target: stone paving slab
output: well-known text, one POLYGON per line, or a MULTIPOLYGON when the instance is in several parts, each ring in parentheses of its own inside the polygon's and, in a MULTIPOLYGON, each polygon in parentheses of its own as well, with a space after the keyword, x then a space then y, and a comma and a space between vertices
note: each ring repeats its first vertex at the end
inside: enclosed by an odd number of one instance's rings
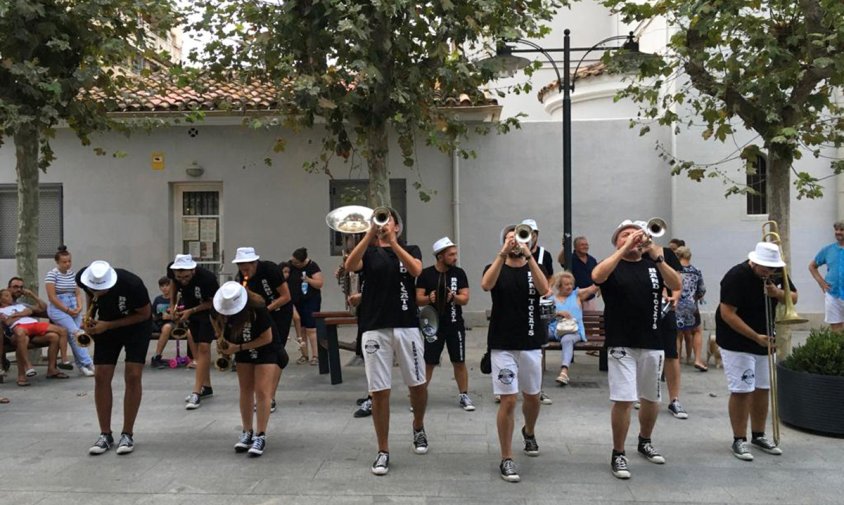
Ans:
MULTIPOLYGON (((331 387, 328 375, 319 376, 316 367, 291 364, 285 372, 278 395, 279 411, 271 418, 267 450, 262 458, 252 459, 234 453, 232 447, 240 431, 235 373, 212 372, 215 395, 194 412, 184 410, 184 398, 193 383, 191 370, 145 370, 144 397, 136 427, 136 452, 120 457, 112 451, 96 458, 86 455, 98 432, 93 404, 93 380, 75 376, 67 381, 45 381, 43 366, 29 388, 17 388, 12 379, 0 386, 0 394, 11 397, 11 405, 0 405, 0 493, 4 504, 207 504, 466 504, 616 504, 620 503, 749 504, 844 504, 844 481, 840 476, 844 439, 819 437, 782 426, 783 457, 758 454, 754 462, 737 461, 729 452, 731 438, 726 409, 727 396, 723 372, 714 368, 705 374, 683 365, 683 401, 691 416, 688 420, 676 420, 663 408, 653 439, 668 461, 666 465, 652 465, 635 453, 636 419, 632 420, 628 446, 633 477, 630 481, 615 480, 609 472, 610 436, 607 377, 597 370, 597 358, 578 353, 571 371, 572 385, 562 389, 553 383, 560 353, 549 353, 544 386, 555 402, 542 408, 536 432, 542 453, 537 459, 515 454, 523 482, 511 485, 498 478, 498 444, 490 380, 476 369, 484 345, 485 327, 469 332, 470 391, 478 410, 464 413, 458 406, 449 363, 437 370, 430 388, 426 425, 432 450, 426 455, 412 454, 409 403, 405 387, 393 389, 391 425, 391 470, 387 477, 374 477, 368 471, 376 451, 371 419, 353 419, 354 401, 366 390, 363 367, 344 365, 344 383, 331 387)), ((114 429, 119 432, 122 415, 122 384, 115 379, 114 429)), ((520 448, 518 412, 514 449, 520 448)), ((352 353, 342 352, 341 360, 348 363, 352 353)))

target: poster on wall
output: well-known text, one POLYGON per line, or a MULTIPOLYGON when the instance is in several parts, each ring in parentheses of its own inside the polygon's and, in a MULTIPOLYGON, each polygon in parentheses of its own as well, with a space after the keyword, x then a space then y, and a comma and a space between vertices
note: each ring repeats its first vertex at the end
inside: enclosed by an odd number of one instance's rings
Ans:
POLYGON ((215 242, 200 241, 200 258, 204 260, 214 260, 214 248, 215 242))
POLYGON ((209 219, 200 219, 199 234, 198 240, 205 242, 217 242, 217 219, 211 218, 209 219))
POLYGON ((194 258, 200 258, 201 254, 200 241, 189 241, 189 248, 188 253, 194 258))
POLYGON ((182 220, 182 240, 187 241, 194 241, 199 240, 199 219, 195 217, 184 217, 182 220))

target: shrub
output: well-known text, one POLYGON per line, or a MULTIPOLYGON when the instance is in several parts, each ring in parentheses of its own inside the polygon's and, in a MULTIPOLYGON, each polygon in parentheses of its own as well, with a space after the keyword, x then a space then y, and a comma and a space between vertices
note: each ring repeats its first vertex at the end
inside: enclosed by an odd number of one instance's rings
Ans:
POLYGON ((827 327, 818 329, 812 329, 805 344, 794 349, 792 354, 783 362, 784 366, 794 371, 833 376, 844 376, 844 333, 835 332, 827 327))

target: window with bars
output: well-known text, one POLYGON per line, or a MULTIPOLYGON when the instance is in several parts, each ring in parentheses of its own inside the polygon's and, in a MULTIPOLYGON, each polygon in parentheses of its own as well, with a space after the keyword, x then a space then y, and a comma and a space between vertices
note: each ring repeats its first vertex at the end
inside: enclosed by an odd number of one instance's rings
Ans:
MULTIPOLYGON (((330 209, 335 209, 339 207, 350 205, 359 205, 368 206, 367 199, 369 179, 349 179, 347 180, 331 180, 329 185, 330 195, 330 209)), ((404 229, 402 237, 406 238, 408 235, 406 206, 406 179, 390 179, 390 187, 392 206, 402 217, 404 229)), ((332 256, 342 256, 343 252, 344 235, 329 229, 330 237, 330 248, 332 256)))
POLYGON ((182 253, 190 253, 198 264, 216 273, 221 270, 220 241, 221 232, 220 227, 220 192, 215 190, 207 191, 198 191, 186 190, 182 192, 181 213, 181 239, 182 253))
POLYGON ((765 215, 768 213, 767 208, 766 190, 767 168, 767 160, 765 156, 759 155, 756 161, 756 169, 755 174, 747 173, 747 187, 755 191, 746 193, 746 213, 749 215, 765 215))
MULTIPOLYGON (((61 184, 39 184, 39 225, 38 258, 52 258, 56 251, 57 247, 63 244, 63 196, 61 184)), ((18 230, 17 205, 18 201, 17 188, 16 184, 0 184, 0 258, 7 259, 15 257, 15 250, 18 230)))

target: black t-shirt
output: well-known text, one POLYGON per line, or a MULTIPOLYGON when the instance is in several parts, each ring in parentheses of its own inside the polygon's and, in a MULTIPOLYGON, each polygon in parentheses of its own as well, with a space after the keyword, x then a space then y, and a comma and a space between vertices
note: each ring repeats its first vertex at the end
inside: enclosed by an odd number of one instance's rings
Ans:
MULTIPOLYGON (((468 288, 468 280, 464 270, 455 266, 451 267, 445 272, 438 272, 435 266, 431 266, 424 269, 416 281, 416 288, 424 289, 426 294, 437 291, 442 278, 445 287, 456 295, 460 289, 468 288)), ((441 332, 451 332, 464 329, 464 322, 462 316, 462 307, 453 301, 445 304, 436 303, 434 307, 440 309, 439 318, 439 328, 441 332)))
MULTIPOLYGON (((171 268, 172 262, 168 265, 167 272, 167 277, 173 280, 173 284, 176 290, 176 297, 181 292, 181 298, 180 305, 185 309, 189 309, 197 306, 206 301, 212 300, 216 292, 220 288, 216 275, 210 271, 201 267, 197 266, 194 275, 187 285, 182 285, 176 280, 174 272, 171 268)), ((208 318, 207 310, 200 313, 195 313, 190 316, 190 321, 195 322, 202 318, 208 318)))
POLYGON ((532 254, 534 258, 547 277, 551 277, 553 274, 553 264, 554 260, 550 252, 543 247, 539 246, 532 254), (543 255, 540 258, 540 253, 543 255))
MULTIPOLYGON (((124 269, 116 268, 117 278, 115 285, 108 289, 106 293, 97 297, 97 304, 96 319, 104 321, 114 321, 131 315, 136 310, 151 305, 148 291, 140 277, 124 269)), ((84 267, 76 275, 76 283, 88 296, 93 296, 93 291, 81 282, 81 276, 88 267, 84 267)), ((125 328, 129 329, 135 326, 148 325, 148 320, 125 328)))
MULTIPOLYGON (((575 279, 575 286, 578 288, 586 288, 592 286, 594 283, 591 276, 592 271, 597 265, 597 260, 592 256, 587 254, 587 259, 584 263, 576 254, 572 254, 572 260, 571 271, 575 279)), ((589 297, 589 301, 596 296, 592 295, 589 297)))
MULTIPOLYGON (((228 341, 237 344, 246 343, 259 338, 267 329, 272 329, 272 340, 269 345, 276 347, 280 347, 280 336, 273 323, 268 311, 263 307, 259 307, 251 308, 247 306, 240 312, 227 318, 224 330, 224 338, 228 341)), ((244 352, 256 351, 264 346, 258 348, 245 351, 244 352)))
MULTIPOLYGON (((720 288, 720 302, 735 307, 737 316, 759 334, 767 334, 767 326, 765 318, 765 300, 770 301, 770 314, 773 321, 778 300, 765 296, 763 290, 763 279, 754 274, 747 260, 731 268, 725 275, 721 281, 720 288)), ((758 344, 734 330, 721 318, 720 305, 716 312, 716 339, 718 346, 731 351, 763 355, 767 354, 767 347, 758 344)), ((782 289, 783 284, 781 278, 774 283, 782 289)), ((794 284, 789 280, 792 291, 796 291, 794 284)))
MULTIPOLYGON (((511 267, 503 265, 495 286, 491 289, 492 307, 488 335, 488 348, 498 350, 524 350, 539 349, 545 342, 546 336, 545 326, 540 319, 539 300, 543 294, 537 292, 529 265, 518 268, 511 267)), ((485 274, 491 265, 487 265, 484 270, 485 274)))
POLYGON ((606 346, 626 347, 659 350, 665 348, 661 338, 662 320, 661 313, 662 291, 664 286, 663 279, 655 262, 646 255, 639 261, 633 262, 621 260, 605 282, 599 285, 605 304, 606 346))
MULTIPOLYGON (((358 314, 358 323, 363 331, 391 328, 412 328, 418 326, 417 309, 415 298, 414 278, 400 261, 391 247, 369 246, 363 256, 363 270, 366 280, 366 285, 362 292, 362 304, 367 307, 363 314, 358 314)), ((421 261, 421 252, 418 246, 406 245, 402 247, 412 256, 421 261)))
POLYGON ((303 269, 296 268, 292 263, 289 263, 290 270, 290 274, 287 280, 293 302, 297 303, 315 298, 321 298, 321 290, 317 289, 310 285, 307 285, 307 293, 303 293, 303 286, 302 277, 303 271, 307 276, 312 278, 317 273, 322 271, 316 262, 309 260, 303 269))
MULTIPOLYGON (((247 284, 249 290, 262 296, 267 306, 280 297, 278 289, 284 282, 283 273, 276 263, 268 261, 258 261, 255 274, 248 279, 247 284)), ((239 271, 235 277, 235 281, 239 283, 243 283, 243 276, 239 271)), ((280 311, 281 307, 275 310, 280 311)))

